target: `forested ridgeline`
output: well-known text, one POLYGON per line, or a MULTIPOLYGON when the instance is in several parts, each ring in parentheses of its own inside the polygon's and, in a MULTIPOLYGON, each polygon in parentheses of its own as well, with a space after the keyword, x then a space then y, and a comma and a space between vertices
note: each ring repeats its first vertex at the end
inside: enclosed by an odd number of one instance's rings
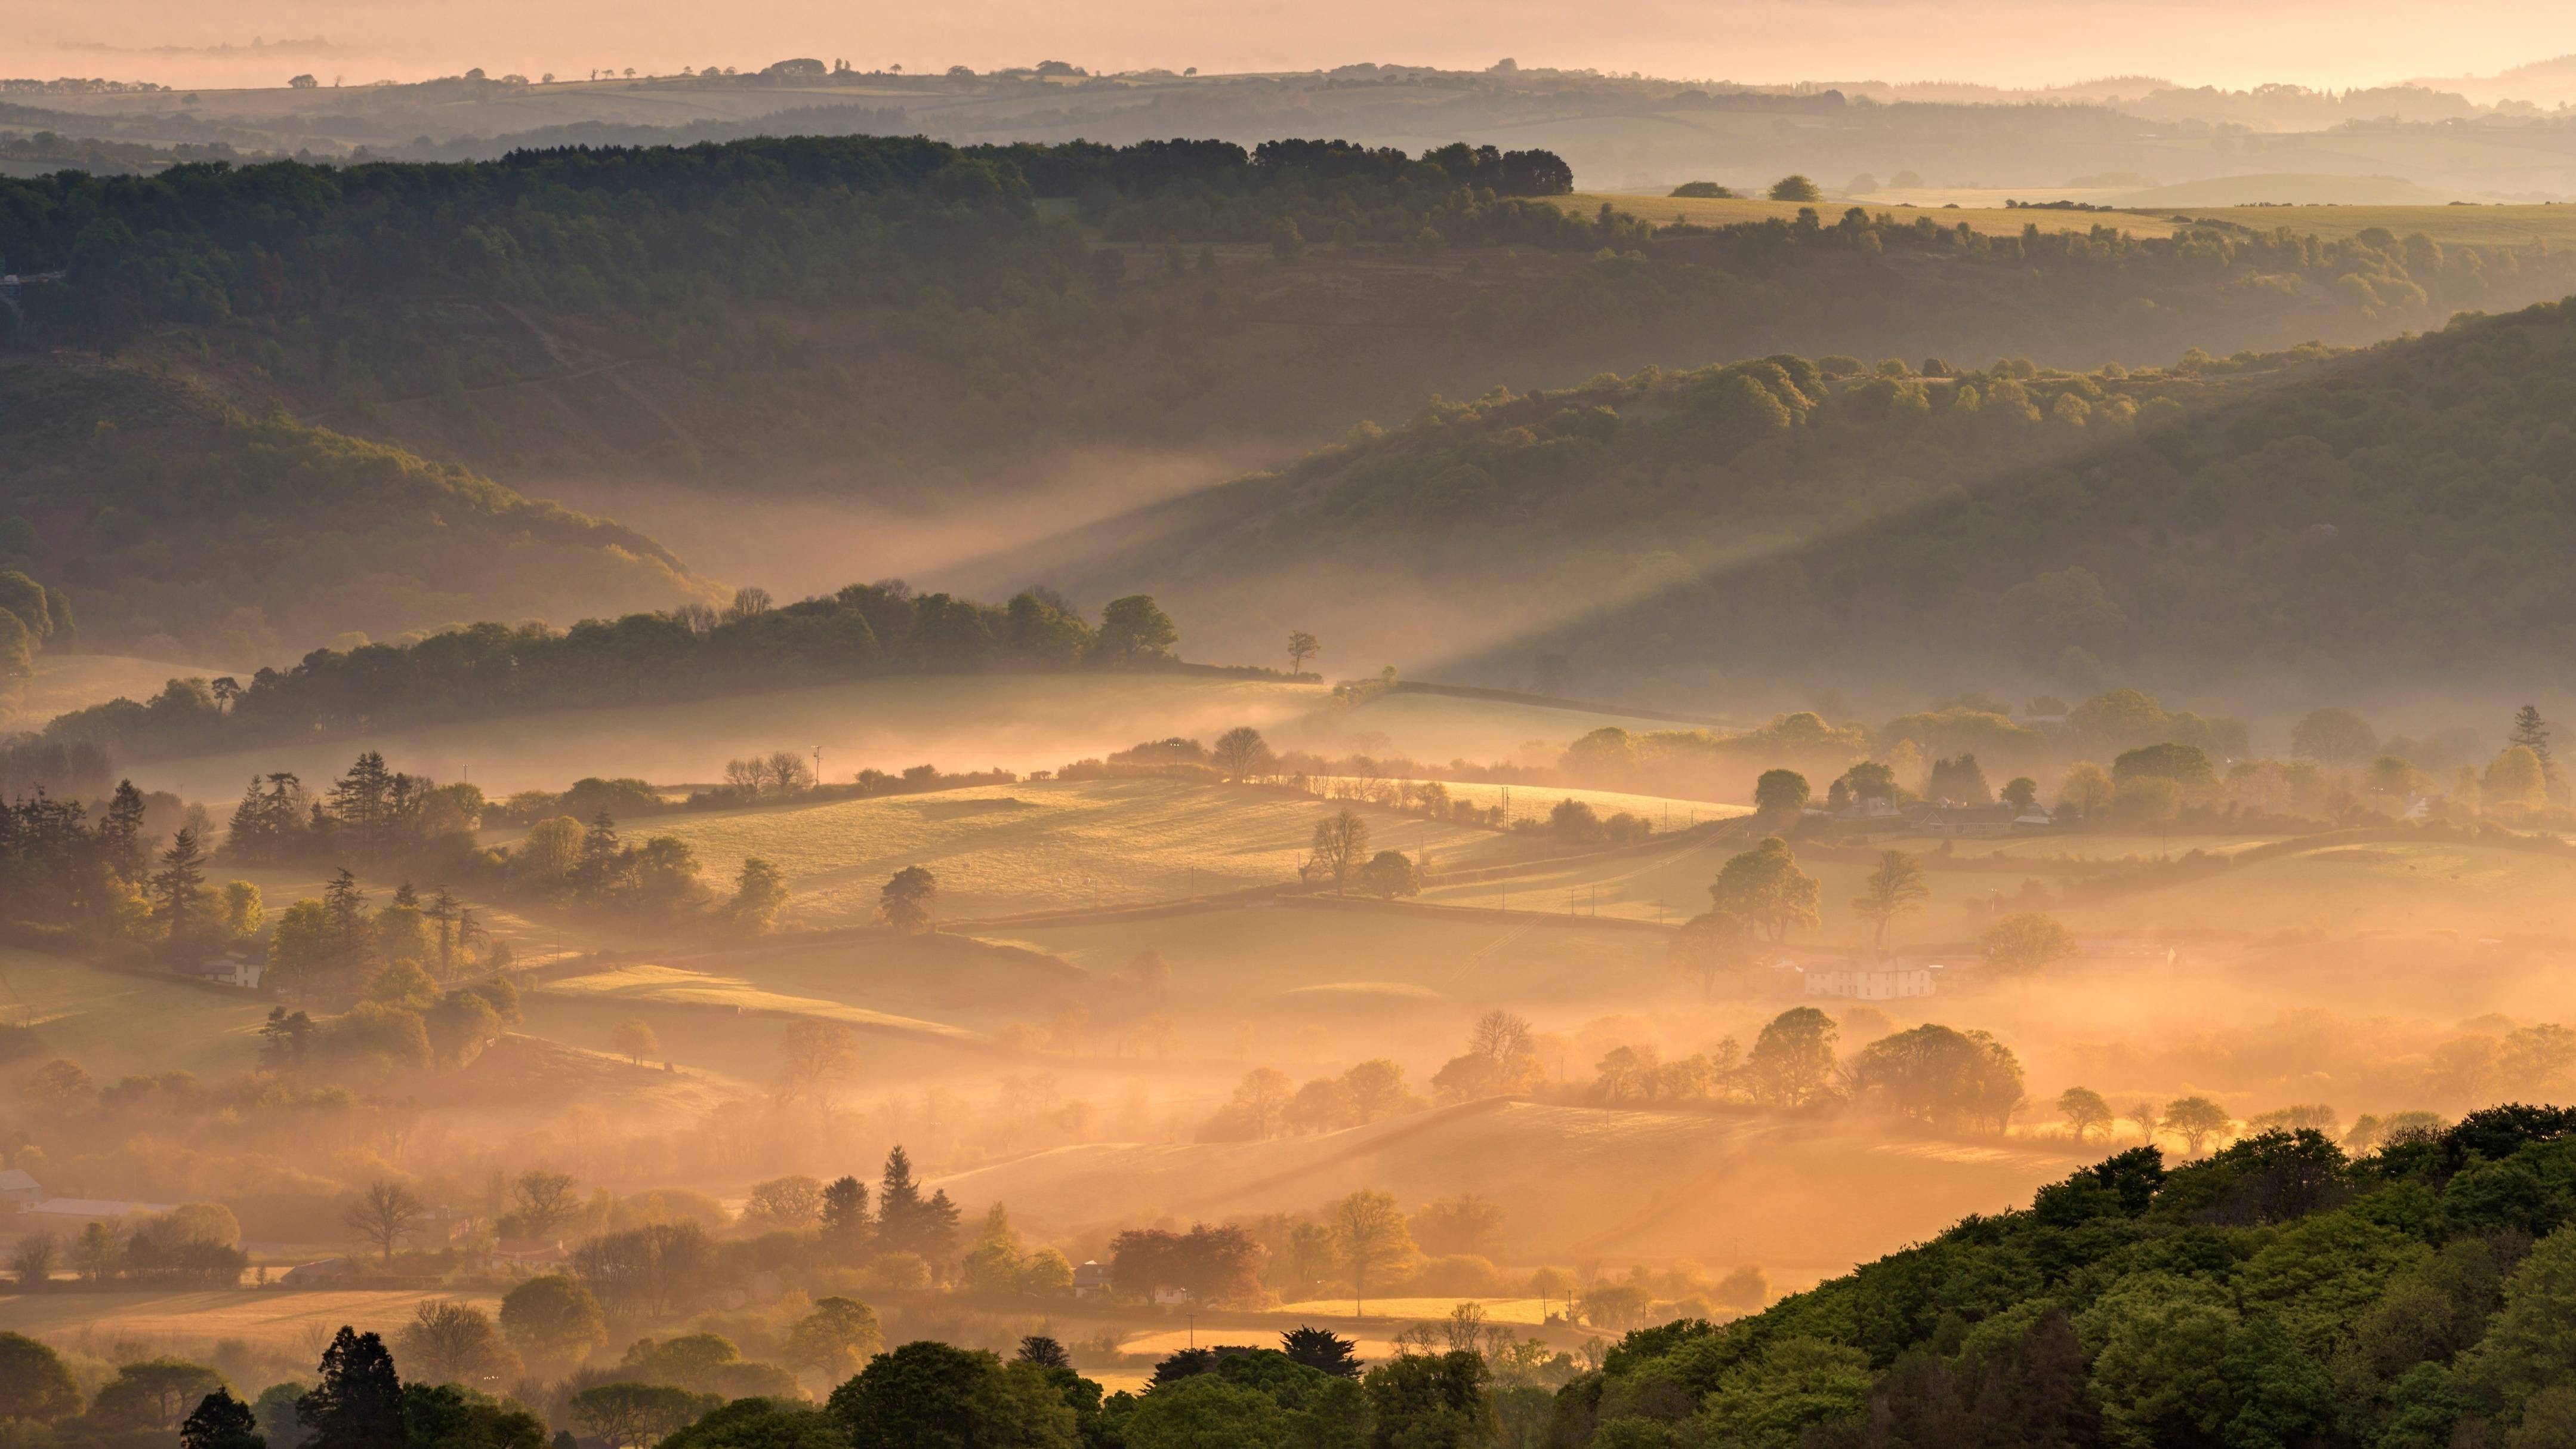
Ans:
POLYGON ((1096 628, 1044 591, 1025 592, 996 607, 940 593, 916 595, 898 580, 777 606, 759 589, 741 590, 723 611, 703 604, 582 622, 565 631, 538 624, 483 623, 435 633, 416 642, 315 650, 288 670, 262 668, 249 679, 175 679, 148 703, 121 699, 58 717, 43 732, 45 743, 110 747, 120 756, 197 754, 258 740, 296 739, 437 720, 476 719, 541 709, 654 702, 677 698, 768 690, 883 673, 1031 669, 1174 667, 1175 626, 1148 597, 1112 600, 1096 628))
POLYGON ((0 570, 21 569, 50 587, 66 627, 76 611, 90 648, 229 662, 276 658, 351 632, 382 637, 484 616, 566 618, 721 597, 657 543, 630 529, 526 498, 466 469, 272 415, 253 418, 187 382, 132 365, 63 355, 0 359, 0 570))
POLYGON ((2154 1147, 2134 1148, 2040 1191, 2029 1210, 1968 1218, 1943 1234, 1720 1328, 1691 1319, 1629 1335, 1602 1367, 1558 1392, 1549 1442, 1572 1449, 1708 1443, 1752 1449, 1871 1449, 1901 1445, 2331 1446, 2550 1445, 2576 1429, 2576 1111, 2500 1106, 2436 1135, 2413 1134, 2355 1162, 2317 1131, 2269 1132, 2171 1170, 2154 1147))
MULTIPOLYGON (((1458 665, 1503 679, 1525 674, 1533 657, 1580 661, 1593 678, 1726 669, 1972 660, 2089 690, 2106 662, 2132 674, 2173 660, 2355 683, 2381 672, 2472 675, 2576 658, 2576 596, 2559 561, 2576 536, 2564 418, 2576 381, 2576 308, 2548 304, 2340 357, 2322 349, 2220 360, 2194 354, 2172 368, 2070 375, 2007 360, 1982 368, 1790 356, 1430 407, 1393 431, 1367 430, 1298 464, 1167 506, 1136 529, 1155 543, 1112 555, 1100 570, 1164 596, 1214 633, 1302 589, 1300 570, 1323 566, 1424 581, 1432 598, 1488 600, 1543 623, 1458 665)), ((1306 616, 1346 634, 1366 625, 1311 608, 1306 616)))
POLYGON ((2514 306, 2576 286, 2560 254, 2369 237, 2339 242, 2211 228, 2147 240, 2110 233, 1985 237, 1923 217, 1655 228, 1628 216, 1573 217, 1541 198, 1569 184, 1553 154, 1450 146, 1416 155, 1324 141, 949 146, 924 139, 848 136, 753 137, 673 148, 551 148, 461 164, 177 166, 150 177, 53 176, 0 183, 0 249, 21 272, 65 270, 63 283, 25 288, 22 339, 154 346, 170 360, 344 429, 498 472, 712 472, 774 489, 816 480, 912 494, 1010 462, 1042 463, 1064 442, 1312 441, 1395 398, 1570 383, 1604 367, 1688 366, 1774 351, 2033 353, 2082 362, 2377 338, 2465 306, 2514 306))

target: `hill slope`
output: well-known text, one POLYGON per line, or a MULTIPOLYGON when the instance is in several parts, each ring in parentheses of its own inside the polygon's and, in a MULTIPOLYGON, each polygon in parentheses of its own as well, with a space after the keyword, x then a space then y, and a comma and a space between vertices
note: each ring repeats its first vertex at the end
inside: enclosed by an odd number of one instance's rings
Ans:
POLYGON ((277 417, 253 421, 203 390, 130 364, 60 356, 0 359, 0 518, 23 517, 33 530, 16 532, 29 564, 70 593, 86 644, 250 662, 294 654, 345 630, 386 636, 466 618, 567 617, 616 608, 668 607, 717 592, 659 544, 632 530, 524 497, 467 470, 277 417))
POLYGON ((1425 409, 1409 423, 1067 541, 1055 558, 1073 578, 1150 587, 1219 638, 1234 621, 1249 638, 1286 610, 1356 647, 1346 656, 1511 680, 1540 652, 1581 660, 1586 677, 1706 679, 1709 671, 1879 668, 1920 682, 1966 665, 2074 686, 2104 663, 2147 671, 2205 668, 2354 689, 2395 673, 2499 679, 2576 658, 2576 601, 2558 560, 2576 533, 2564 448, 2566 399, 2576 392, 2576 308, 2547 304, 2342 357, 2318 350, 2138 372, 2044 373, 2020 365, 1951 374, 1785 358, 1425 409))
POLYGON ((2317 1132, 2270 1132, 2171 1171, 2152 1147, 2128 1151, 2039 1191, 2029 1209, 1968 1217, 1947 1231, 1722 1328, 1692 1319, 1637 1334, 1556 1397, 1552 1442, 1569 1446, 1687 1442, 1856 1449, 1912 1444, 2223 1445, 2563 1444, 2576 1396, 2568 1327, 2576 1322, 2576 1239, 2568 1169, 2576 1159, 2576 1111, 2509 1106, 2475 1114, 2440 1136, 2402 1141, 2355 1163, 2317 1132))

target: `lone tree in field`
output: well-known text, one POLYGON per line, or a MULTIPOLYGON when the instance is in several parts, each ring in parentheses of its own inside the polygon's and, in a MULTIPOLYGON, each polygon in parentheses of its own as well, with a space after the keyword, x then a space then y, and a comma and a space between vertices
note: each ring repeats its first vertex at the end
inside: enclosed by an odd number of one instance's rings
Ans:
POLYGON ((1355 812, 1346 808, 1316 823, 1311 844, 1311 865, 1329 874, 1334 882, 1337 895, 1342 893, 1347 882, 1366 857, 1370 834, 1367 822, 1355 812))
POLYGON ((2184 1138, 2189 1156, 2199 1157, 2208 1138, 2225 1133, 2233 1124, 2232 1119, 2223 1108, 2206 1097, 2192 1096, 2171 1101, 2164 1110, 2161 1127, 2184 1138))
POLYGON ((1797 1107, 1822 1098, 1829 1092, 1836 1067, 1834 1047, 1839 1031, 1833 1020, 1812 1006, 1786 1010, 1762 1029, 1747 1060, 1751 1089, 1756 1101, 1769 1106, 1797 1107))
POLYGON ((1712 911, 1690 919, 1680 927, 1668 945, 1668 964, 1676 971, 1699 979, 1705 997, 1712 995, 1715 980, 1722 975, 1738 975, 1751 964, 1751 934, 1745 920, 1726 911, 1712 911))
POLYGON ((1355 1317, 1364 1317, 1365 1286, 1373 1272, 1399 1264, 1417 1252, 1406 1223, 1391 1194, 1363 1188, 1334 1204, 1328 1212, 1328 1223, 1340 1256, 1352 1275, 1355 1317))
POLYGON ((1305 661, 1318 655, 1320 647, 1316 637, 1304 631, 1291 631, 1288 637, 1287 648, 1292 674, 1302 673, 1305 661))
POLYGON ((1985 932, 1980 941, 1987 967, 2000 975, 2021 976, 2036 973, 2075 954, 2077 945, 2073 932, 2045 912, 2025 911, 2006 916, 1985 932))
POLYGON ((2055 1106, 2074 1132, 2076 1140, 2081 1145, 2092 1130, 2108 1130, 2114 1120, 2112 1110, 2101 1095, 2089 1088, 2078 1086, 2069 1088, 2056 1097, 2055 1106))
POLYGON ((1420 875, 1413 861, 1399 850, 1377 852, 1359 871, 1357 877, 1361 890, 1381 900, 1391 900, 1398 896, 1418 896, 1422 888, 1420 875))
POLYGON ((1867 879, 1863 894, 1852 901, 1853 911, 1874 923, 1874 949, 1884 957, 1889 929, 1899 916, 1921 910, 1931 897, 1919 858, 1901 850, 1882 851, 1879 863, 1867 879))
POLYGON ((660 1046, 657 1034, 649 1024, 637 1018, 629 1018, 619 1022, 611 1031, 611 1048, 618 1054, 628 1056, 631 1064, 639 1066, 644 1057, 659 1052, 660 1046))
POLYGON ((1790 928, 1817 926, 1819 918, 1820 883, 1800 869, 1787 843, 1777 836, 1764 839, 1755 848, 1732 857, 1722 867, 1710 890, 1714 908, 1737 916, 1772 941, 1779 942, 1790 928))
POLYGON ((1812 203, 1823 200, 1820 188, 1812 180, 1801 174, 1791 174, 1775 182, 1769 190, 1769 200, 1785 202, 1812 203))
POLYGON ((896 872, 880 890, 880 916, 888 924, 901 931, 918 932, 932 927, 937 889, 936 876, 916 864, 896 872))
POLYGON ((1811 797, 1811 787, 1803 775, 1793 770, 1778 768, 1764 772, 1757 780, 1754 793, 1754 802, 1759 813, 1766 814, 1795 812, 1803 809, 1811 797))
POLYGON ((381 1178, 371 1184, 343 1210, 342 1220, 361 1240, 377 1246, 385 1263, 390 1264, 397 1246, 425 1209, 422 1200, 405 1185, 381 1178))
POLYGON ((1273 762, 1272 752, 1258 730, 1248 726, 1238 726, 1220 735, 1211 751, 1211 758, 1230 780, 1239 781, 1267 771, 1273 762))

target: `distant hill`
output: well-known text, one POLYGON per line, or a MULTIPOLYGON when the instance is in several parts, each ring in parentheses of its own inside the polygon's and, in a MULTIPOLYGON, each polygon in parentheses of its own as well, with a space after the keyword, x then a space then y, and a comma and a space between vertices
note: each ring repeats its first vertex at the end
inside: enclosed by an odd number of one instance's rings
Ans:
MULTIPOLYGON (((2319 173, 2274 173, 2217 177, 2116 193, 2097 198, 2119 207, 2152 210, 2175 207, 2227 207, 2273 205, 2435 206, 2473 199, 2468 192, 2431 187, 2388 175, 2346 175, 2319 173)), ((2282 223, 2298 229, 2298 218, 2285 216, 2282 223)))
POLYGON ((0 518, 23 518, 32 528, 13 532, 27 564, 71 595, 86 647, 256 664, 352 631, 382 638, 476 617, 569 619, 613 608, 669 607, 717 593, 657 542, 625 528, 532 500, 460 467, 431 463, 398 449, 276 418, 248 418, 206 391, 137 366, 70 355, 0 358, 0 518))
MULTIPOLYGON (((2081 686, 2102 665, 2212 681, 2212 672, 2365 691, 2389 677, 2514 680, 2553 676, 2576 658, 2576 589, 2557 560, 2576 537, 2576 506, 2562 484, 2563 399, 2576 389, 2576 306, 2543 305, 2342 356, 2322 349, 2130 372, 2055 374, 2013 364, 1948 372, 1787 357, 1427 408, 1402 425, 1063 542, 1066 572, 1150 589, 1213 633, 1260 637, 1285 620, 1347 642, 1348 658, 1507 683, 1548 654, 1579 667, 1589 688, 1656 679, 1673 689, 1739 671, 1938 682, 1962 669, 2081 686)), ((2364 277, 2363 247, 2339 287, 2378 287, 2364 277)))

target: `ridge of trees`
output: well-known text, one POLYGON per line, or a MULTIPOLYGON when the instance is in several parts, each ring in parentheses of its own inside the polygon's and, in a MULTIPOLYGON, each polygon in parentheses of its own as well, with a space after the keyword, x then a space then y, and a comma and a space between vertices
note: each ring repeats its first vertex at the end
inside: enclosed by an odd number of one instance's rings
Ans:
POLYGON ((702 603, 577 624, 568 630, 488 622, 442 632, 412 643, 315 650, 289 670, 262 669, 249 680, 179 678, 146 704, 123 698, 61 716, 46 726, 46 741, 108 745, 136 754, 190 753, 237 741, 296 738, 391 724, 773 689, 801 682, 889 673, 1027 669, 1170 667, 1178 630, 1149 596, 1111 600, 1096 628, 1042 589, 993 607, 943 593, 916 594, 900 580, 886 580, 778 606, 761 589, 741 589, 722 612, 702 603))
POLYGON ((1188 600, 1195 613, 1269 607, 1257 569, 1328 551, 1344 566, 1397 568, 1447 590, 1528 593, 1537 578, 1563 593, 1574 624, 1529 632, 1466 663, 1508 673, 1532 658, 1580 658, 1601 674, 1705 667, 1779 668, 1831 654, 1840 664, 1963 655, 2092 693, 2109 667, 2145 670, 2159 662, 2289 670, 2336 684, 2394 671, 2460 674, 2576 657, 2576 595, 2550 558, 2576 538, 2552 431, 2576 374, 2576 308, 2548 303, 2343 355, 2315 346, 2276 356, 2187 357, 2171 368, 2064 374, 2008 358, 1982 368, 1783 355, 1678 373, 1650 369, 1569 389, 1433 403, 1397 429, 1366 428, 1294 465, 1166 506, 1156 557, 1127 555, 1096 567, 1188 600))

